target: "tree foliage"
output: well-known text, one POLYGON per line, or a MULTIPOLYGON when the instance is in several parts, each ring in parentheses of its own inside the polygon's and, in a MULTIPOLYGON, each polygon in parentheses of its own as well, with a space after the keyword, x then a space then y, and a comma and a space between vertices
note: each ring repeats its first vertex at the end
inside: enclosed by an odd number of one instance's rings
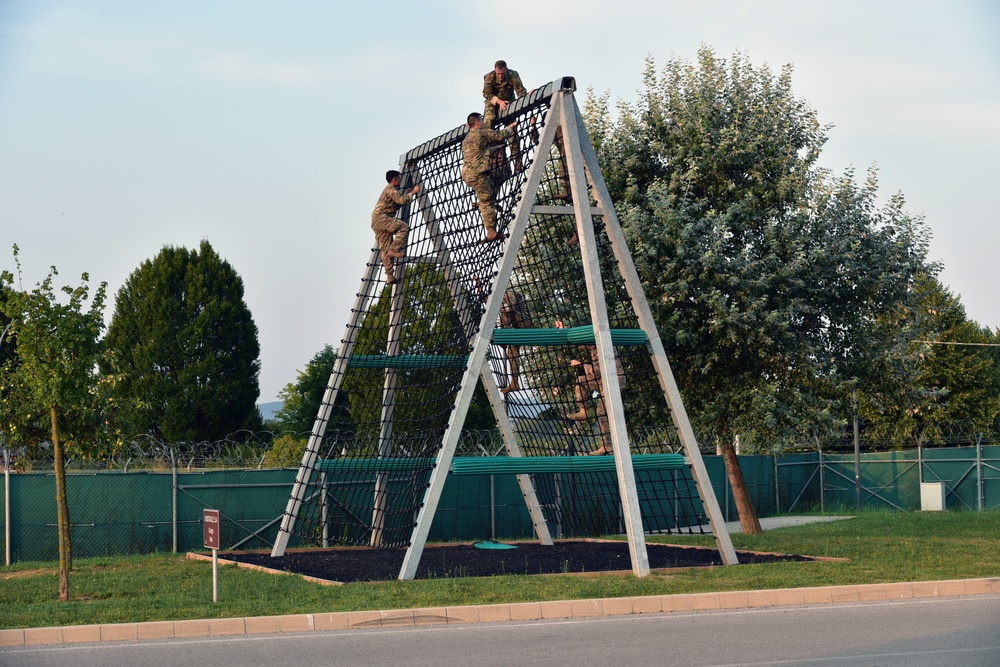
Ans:
POLYGON ((605 97, 589 97, 586 119, 638 269, 693 422, 727 444, 738 433, 744 445, 762 447, 803 437, 846 420, 845 398, 854 386, 864 386, 873 364, 895 347, 905 350, 914 334, 914 286, 917 274, 933 275, 937 268, 926 261, 927 232, 922 220, 906 213, 901 194, 879 207, 875 170, 858 186, 851 171, 837 178, 815 166, 827 134, 811 107, 791 91, 791 65, 776 75, 738 53, 727 61, 703 46, 695 63, 673 59, 658 73, 652 61, 647 62, 644 94, 635 103, 621 103, 614 118, 605 97))
POLYGON ((222 259, 205 239, 198 250, 167 246, 153 259, 144 261, 129 277, 116 296, 115 310, 107 335, 107 344, 116 355, 117 368, 125 377, 115 390, 119 396, 134 400, 118 415, 125 427, 135 433, 150 432, 170 441, 219 439, 254 422, 259 388, 260 351, 255 323, 244 301, 243 281, 229 263, 222 259))
POLYGON ((1000 411, 1000 347, 1000 334, 969 320, 960 301, 933 276, 924 275, 917 281, 914 291, 917 299, 915 333, 902 355, 907 364, 895 363, 896 376, 906 380, 906 391, 864 392, 861 404, 861 414, 873 439, 897 442, 936 442, 944 437, 943 429, 960 422, 966 431, 990 432, 1000 411))
MULTIPOLYGON (((67 456, 98 457, 109 441, 97 435, 106 428, 105 389, 114 383, 115 377, 101 377, 95 372, 102 353, 100 337, 104 327, 103 314, 107 286, 103 282, 90 298, 89 276, 84 273, 77 287, 61 287, 62 297, 53 285, 58 272, 53 266, 44 280, 29 291, 15 286, 15 276, 9 270, 0 273, 0 283, 4 292, 0 305, 18 352, 16 359, 8 358, 0 369, 0 428, 11 443, 37 447, 46 438, 54 454, 60 569, 60 600, 69 599, 68 574, 72 567, 72 555, 69 510, 67 496, 65 466, 67 456)), ((18 247, 14 245, 14 256, 19 275, 18 247)))
MULTIPOLYGON (((315 354, 303 370, 299 372, 295 383, 288 383, 279 393, 278 398, 282 400, 282 408, 275 414, 275 421, 282 430, 297 434, 311 432, 315 421, 337 357, 337 351, 327 343, 323 349, 315 354)), ((339 395, 328 429, 351 429, 351 420, 344 407, 346 403, 346 393, 342 390, 339 395)))

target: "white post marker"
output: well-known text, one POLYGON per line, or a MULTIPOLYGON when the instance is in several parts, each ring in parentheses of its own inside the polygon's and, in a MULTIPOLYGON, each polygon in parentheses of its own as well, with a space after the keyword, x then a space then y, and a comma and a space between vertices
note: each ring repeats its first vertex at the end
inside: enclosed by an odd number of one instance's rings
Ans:
POLYGON ((218 602, 218 551, 221 546, 220 521, 220 512, 217 510, 205 509, 203 515, 203 527, 204 547, 212 550, 213 595, 213 602, 218 602))

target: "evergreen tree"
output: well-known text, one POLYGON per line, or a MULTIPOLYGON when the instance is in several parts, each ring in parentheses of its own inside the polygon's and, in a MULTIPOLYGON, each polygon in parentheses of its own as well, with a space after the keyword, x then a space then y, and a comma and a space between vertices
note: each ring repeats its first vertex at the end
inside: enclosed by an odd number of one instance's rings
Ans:
POLYGON ((171 442, 220 439, 253 423, 259 391, 259 346, 256 326, 245 303, 242 280, 229 263, 222 259, 205 239, 198 250, 167 246, 153 259, 145 261, 132 273, 117 294, 115 310, 107 335, 108 348, 115 353, 117 368, 125 379, 115 388, 119 396, 130 399, 129 407, 118 414, 125 428, 134 433, 150 432, 171 442))

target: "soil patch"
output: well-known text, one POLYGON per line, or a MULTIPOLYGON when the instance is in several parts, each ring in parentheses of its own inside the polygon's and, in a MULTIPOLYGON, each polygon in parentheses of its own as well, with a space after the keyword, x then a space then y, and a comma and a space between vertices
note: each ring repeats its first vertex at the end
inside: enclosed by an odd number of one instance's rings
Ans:
MULTIPOLYGON (((483 549, 467 544, 430 545, 425 549, 416 575, 417 579, 491 576, 632 571, 628 543, 615 541, 560 541, 549 547, 536 543, 516 543, 515 549, 483 549)), ((344 548, 340 549, 315 549, 287 552, 283 557, 273 558, 268 553, 244 552, 219 554, 225 559, 337 582, 384 581, 396 579, 403 561, 405 549, 344 548)), ((685 568, 723 565, 718 552, 711 548, 675 546, 649 543, 647 549, 651 569, 685 568)), ((740 564, 815 560, 804 556, 738 551, 740 564)))
POLYGON ((35 577, 36 576, 50 575, 55 573, 52 569, 30 569, 28 570, 21 570, 12 572, 4 573, 2 578, 4 580, 35 577))

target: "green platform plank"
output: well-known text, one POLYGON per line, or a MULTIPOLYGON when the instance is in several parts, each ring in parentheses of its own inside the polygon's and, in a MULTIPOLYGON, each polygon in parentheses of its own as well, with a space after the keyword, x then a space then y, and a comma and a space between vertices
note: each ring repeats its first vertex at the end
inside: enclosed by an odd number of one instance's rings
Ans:
MULTIPOLYGON (((592 325, 564 329, 508 328, 494 330, 493 342, 497 344, 510 345, 543 346, 555 346, 572 344, 581 345, 594 345, 596 340, 592 325)), ((637 346, 646 344, 648 337, 642 329, 612 329, 611 333, 613 344, 617 346, 637 346)))
MULTIPOLYGON (((614 458, 610 456, 540 456, 536 457, 453 457, 451 474, 458 475, 527 474, 608 472, 615 470, 614 458)), ((384 458, 350 458, 321 460, 317 466, 318 470, 329 472, 404 472, 434 467, 435 460, 427 458, 410 458, 388 457, 384 458)), ((678 454, 646 454, 632 455, 633 469, 638 470, 664 470, 684 468, 686 464, 683 456, 678 454)))
MULTIPOLYGON (((615 462, 613 456, 539 456, 537 457, 457 457, 453 459, 452 475, 519 474, 566 473, 610 472, 615 470, 615 462)), ((678 454, 647 454, 645 455, 632 455, 633 469, 638 470, 651 470, 680 469, 685 467, 685 458, 678 454)))
POLYGON ((406 369, 443 368, 465 368, 468 362, 468 356, 428 355, 397 355, 393 356, 381 355, 358 355, 351 358, 348 365, 352 368, 383 368, 406 369))

